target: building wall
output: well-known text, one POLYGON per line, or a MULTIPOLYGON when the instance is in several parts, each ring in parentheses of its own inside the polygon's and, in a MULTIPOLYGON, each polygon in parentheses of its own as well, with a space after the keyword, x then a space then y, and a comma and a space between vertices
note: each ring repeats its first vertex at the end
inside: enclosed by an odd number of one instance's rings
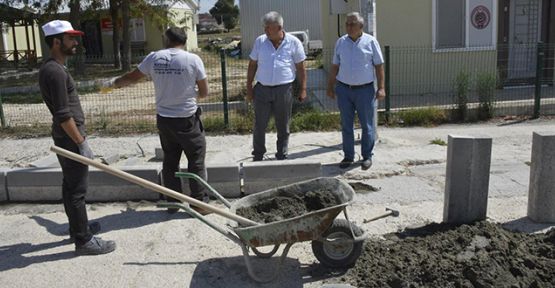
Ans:
POLYGON ((311 40, 322 40, 323 36, 321 24, 322 18, 320 14, 322 2, 321 0, 304 0, 300 1, 296 0, 240 0, 240 9, 241 41, 244 57, 251 50, 255 39, 260 35, 264 33, 261 19, 264 14, 271 11, 276 11, 282 15, 284 19, 284 29, 287 31, 309 30, 309 36, 311 40))
POLYGON ((177 27, 185 27, 187 34, 187 43, 186 50, 190 51, 194 51, 198 50, 198 41, 197 36, 196 25, 194 15, 192 10, 188 9, 179 9, 175 8, 170 10, 173 15, 172 20, 177 27))
MULTIPOLYGON (((418 95, 430 93, 435 94, 450 93, 457 75, 462 72, 470 73, 472 78, 481 73, 497 73, 497 55, 496 50, 492 49, 487 50, 465 49, 454 51, 433 51, 432 46, 432 12, 432 0, 421 0, 417 1, 407 0, 390 1, 386 0, 376 0, 376 17, 377 38, 385 54, 385 46, 391 46, 390 60, 391 64, 391 89, 390 94, 395 95, 403 94, 418 95)), ((492 23, 497 22, 497 16, 492 16, 492 23)))

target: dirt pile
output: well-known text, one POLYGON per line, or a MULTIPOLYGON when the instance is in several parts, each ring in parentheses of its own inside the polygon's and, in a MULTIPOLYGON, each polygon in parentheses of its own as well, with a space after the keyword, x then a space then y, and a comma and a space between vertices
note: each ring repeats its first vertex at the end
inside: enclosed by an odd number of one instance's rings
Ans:
POLYGON ((322 209, 340 204, 332 192, 328 190, 318 190, 316 191, 310 191, 302 195, 290 193, 283 193, 274 197, 266 199, 252 206, 237 209, 236 214, 260 223, 268 223, 291 218, 305 214, 309 212, 322 209))
POLYGON ((444 224, 432 224, 416 229, 408 229, 402 232, 385 235, 385 240, 367 240, 362 254, 353 268, 340 279, 358 287, 555 287, 555 228, 545 234, 533 235, 508 231, 496 224, 483 221, 470 225, 455 226, 444 224))

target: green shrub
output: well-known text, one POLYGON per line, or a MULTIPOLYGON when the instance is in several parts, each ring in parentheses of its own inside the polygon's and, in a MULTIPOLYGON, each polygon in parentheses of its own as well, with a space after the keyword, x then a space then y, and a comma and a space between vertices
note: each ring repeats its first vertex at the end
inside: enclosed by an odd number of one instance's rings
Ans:
POLYGON ((340 129, 340 119, 339 114, 324 113, 316 111, 310 111, 296 114, 291 120, 290 127, 290 132, 311 131, 331 131, 340 129))
POLYGON ((468 95, 470 88, 470 74, 464 71, 460 71, 455 79, 454 88, 455 91, 456 119, 459 119, 461 121, 465 121, 467 118, 468 110, 467 106, 468 102, 468 95))
POLYGON ((477 75, 476 88, 476 93, 477 91, 479 101, 478 114, 479 119, 484 120, 491 119, 494 114, 495 94, 497 82, 496 74, 490 73, 485 72, 477 75))
POLYGON ((442 110, 434 107, 430 107, 428 108, 416 109, 412 109, 398 112, 396 115, 404 126, 428 126, 437 125, 443 123, 447 121, 446 113, 442 110))

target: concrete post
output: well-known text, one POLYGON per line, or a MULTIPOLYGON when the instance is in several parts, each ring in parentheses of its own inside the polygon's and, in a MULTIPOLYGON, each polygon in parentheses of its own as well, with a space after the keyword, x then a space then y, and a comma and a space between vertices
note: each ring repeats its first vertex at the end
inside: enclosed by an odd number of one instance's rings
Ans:
POLYGON ((474 137, 448 135, 448 141, 445 190, 443 221, 449 223, 467 223, 486 219, 487 207, 490 165, 491 159, 492 138, 484 136, 474 137))
POLYGON ((528 204, 528 217, 535 222, 546 222, 555 223, 555 137, 555 133, 543 133, 533 132, 531 164, 530 169, 530 178, 528 204))

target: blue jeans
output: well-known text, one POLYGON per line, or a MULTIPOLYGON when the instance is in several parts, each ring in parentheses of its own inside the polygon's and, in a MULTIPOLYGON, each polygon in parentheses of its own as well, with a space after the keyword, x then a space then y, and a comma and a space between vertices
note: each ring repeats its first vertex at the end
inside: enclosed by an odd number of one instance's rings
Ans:
POLYGON ((337 83, 335 90, 337 97, 337 101, 341 117, 342 135, 344 158, 354 160, 355 153, 354 144, 355 146, 354 135, 354 123, 355 111, 357 112, 358 118, 362 129, 361 152, 363 159, 371 159, 374 145, 374 113, 375 91, 373 85, 368 85, 361 87, 350 88, 350 87, 341 83, 337 83))

